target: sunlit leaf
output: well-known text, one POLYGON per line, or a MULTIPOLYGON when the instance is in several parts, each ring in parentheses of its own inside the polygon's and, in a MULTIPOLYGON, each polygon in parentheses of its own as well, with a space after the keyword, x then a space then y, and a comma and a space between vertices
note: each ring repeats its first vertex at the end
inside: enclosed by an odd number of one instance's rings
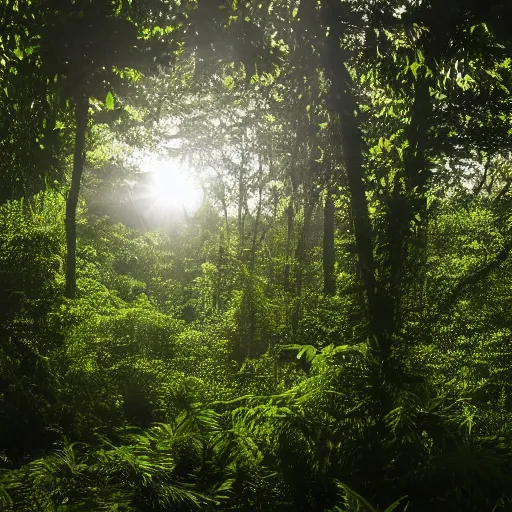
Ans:
POLYGON ((109 91, 106 96, 105 103, 107 110, 113 110, 114 108, 115 102, 113 94, 109 91))

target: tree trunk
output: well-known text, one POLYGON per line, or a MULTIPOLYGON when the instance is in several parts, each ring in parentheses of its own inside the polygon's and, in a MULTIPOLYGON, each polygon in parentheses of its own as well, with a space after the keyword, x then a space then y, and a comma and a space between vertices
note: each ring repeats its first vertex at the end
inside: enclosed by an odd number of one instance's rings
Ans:
POLYGON ((378 288, 375 276, 375 267, 371 223, 369 215, 364 182, 365 173, 363 163, 363 142, 357 113, 359 109, 352 90, 352 79, 346 67, 349 56, 340 46, 342 35, 342 23, 339 3, 334 0, 329 0, 326 4, 324 13, 326 26, 330 26, 325 66, 331 81, 331 108, 339 116, 341 141, 349 189, 358 257, 361 274, 367 297, 370 326, 378 344, 382 361, 386 361, 390 355, 392 334, 394 334, 394 305, 393 298, 387 295, 383 287, 378 288))
POLYGON ((237 214, 238 225, 239 255, 242 256, 244 248, 245 238, 245 218, 247 214, 247 193, 245 179, 246 181, 246 161, 247 157, 246 146, 246 135, 245 132, 242 136, 241 149, 242 152, 238 175, 238 216, 237 214))
MULTIPOLYGON (((404 168, 406 192, 402 200, 404 206, 395 211, 396 202, 390 209, 390 217, 396 221, 389 223, 390 257, 391 267, 390 292, 395 297, 396 307, 395 322, 398 330, 402 327, 403 317, 402 297, 412 294, 409 300, 418 311, 422 310, 423 287, 426 277, 428 219, 427 198, 426 194, 429 184, 430 171, 426 152, 428 144, 428 137, 432 116, 432 100, 430 94, 431 79, 426 77, 425 71, 420 71, 414 87, 414 96, 411 112, 411 121, 405 132, 409 145, 404 154, 404 168)), ((435 66, 435 62, 427 62, 428 67, 435 66)))
POLYGON ((261 156, 259 158, 258 185, 258 202, 253 234, 250 261, 250 269, 251 275, 254 271, 255 267, 255 262, 256 254, 258 246, 258 233, 261 217, 262 206, 263 190, 263 166, 261 156))
POLYGON ((244 183, 244 172, 242 164, 239 169, 238 184, 238 216, 237 214, 238 225, 239 252, 241 255, 243 251, 244 241, 244 219, 243 215, 244 201, 245 192, 244 183))
POLYGON ((295 270, 294 274, 295 284, 295 289, 294 306, 292 314, 292 330, 293 334, 297 334, 301 315, 301 300, 303 285, 303 277, 307 244, 310 229, 311 221, 316 204, 316 199, 310 195, 308 200, 305 201, 304 212, 304 218, 300 235, 297 244, 294 257, 295 263, 295 270))
POLYGON ((89 102, 87 96, 78 96, 75 100, 75 115, 76 127, 72 177, 70 189, 66 201, 66 215, 65 219, 67 251, 66 262, 66 286, 65 293, 68 298, 74 298, 76 294, 76 213, 85 158, 85 140, 89 102))
POLYGON ((294 192, 292 187, 292 191, 289 200, 289 204, 287 208, 287 230, 286 249, 285 258, 286 258, 284 270, 283 287, 286 292, 291 292, 290 275, 292 255, 292 244, 294 221, 294 192))
POLYGON ((248 277, 249 281, 249 295, 248 299, 249 313, 249 317, 248 322, 249 324, 246 356, 249 360, 252 354, 252 349, 255 343, 256 333, 256 307, 254 297, 255 293, 254 286, 254 274, 255 270, 256 254, 258 247, 258 232, 261 218, 263 191, 263 166, 261 156, 259 156, 258 187, 259 197, 254 227, 252 243, 249 266, 249 273, 248 277))
POLYGON ((334 272, 335 268, 335 209, 332 191, 328 190, 327 196, 325 200, 324 209, 324 221, 323 244, 323 266, 324 288, 324 294, 332 296, 336 294, 336 285, 334 272))
POLYGON ((226 187, 221 175, 218 174, 222 187, 222 191, 221 200, 224 217, 225 226, 226 234, 226 246, 229 247, 230 243, 230 238, 229 219, 227 203, 226 198, 226 187))

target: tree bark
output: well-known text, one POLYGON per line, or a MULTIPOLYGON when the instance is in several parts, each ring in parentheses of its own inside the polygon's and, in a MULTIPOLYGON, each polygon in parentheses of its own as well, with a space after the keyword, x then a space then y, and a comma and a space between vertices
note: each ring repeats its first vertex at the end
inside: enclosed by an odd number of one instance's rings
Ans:
MULTIPOLYGON (((411 121, 405 131, 409 146, 404 153, 404 173, 406 190, 401 193, 400 201, 393 202, 390 206, 387 240, 389 240, 390 293, 394 300, 395 325, 399 330, 403 324, 403 298, 412 293, 410 298, 418 309, 423 301, 423 288, 426 277, 428 219, 427 198, 426 194, 429 183, 430 174, 427 151, 428 143, 428 134, 432 117, 432 102, 430 94, 431 81, 423 70, 418 73, 418 77, 414 85, 413 100, 411 108, 411 121)), ((433 67, 435 63, 428 63, 433 67)))
POLYGON ((256 254, 258 247, 258 234, 261 217, 262 206, 263 192, 263 164, 260 155, 259 158, 258 183, 258 202, 254 226, 252 243, 250 261, 250 270, 252 274, 255 268, 255 264, 256 254))
POLYGON ((301 314, 301 301, 303 285, 303 278, 305 261, 308 238, 310 231, 311 220, 316 206, 316 198, 311 195, 305 200, 304 211, 304 218, 294 255, 295 265, 294 273, 295 287, 294 307, 292 313, 292 333, 297 335, 301 314))
POLYGON ((333 196, 331 190, 328 190, 327 196, 325 200, 324 209, 324 221, 323 244, 323 266, 324 288, 324 294, 332 296, 336 294, 336 284, 334 272, 335 268, 335 210, 333 196))
POLYGON ((68 298, 75 298, 76 294, 76 213, 85 159, 85 140, 89 102, 85 95, 80 95, 75 100, 75 117, 76 125, 72 177, 70 189, 66 201, 66 215, 65 220, 67 252, 66 259, 66 284, 65 293, 68 298))
POLYGON ((352 90, 352 79, 345 64, 350 56, 341 48, 342 26, 339 1, 330 0, 326 2, 324 13, 326 26, 331 27, 327 42, 325 67, 331 82, 331 107, 339 118, 341 141, 350 195, 359 265, 368 303, 368 312, 371 330, 377 342, 382 360, 386 361, 390 354, 392 336, 394 332, 393 305, 382 286, 378 288, 375 276, 375 263, 371 224, 368 209, 364 180, 365 173, 363 163, 363 142, 357 113, 359 109, 352 90))
POLYGON ((225 226, 226 234, 226 239, 228 248, 230 244, 230 238, 229 219, 227 203, 226 198, 226 187, 221 174, 217 172, 222 189, 220 198, 221 200, 224 217, 225 226))
POLYGON ((247 204, 246 175, 246 166, 247 152, 246 143, 247 139, 245 131, 242 136, 241 147, 242 154, 241 157, 241 162, 239 167, 238 180, 238 216, 237 214, 238 226, 239 251, 240 257, 243 253, 245 240, 245 218, 247 214, 247 204))
POLYGON ((255 343, 256 333, 256 305, 254 299, 254 279, 255 279, 254 275, 256 258, 256 254, 258 247, 258 233, 261 216, 263 193, 263 164, 260 154, 259 159, 258 184, 258 203, 254 227, 250 259, 248 280, 249 278, 249 294, 248 298, 249 314, 248 324, 249 323, 247 346, 247 351, 246 356, 249 360, 252 354, 252 349, 255 343))
POLYGON ((284 268, 283 287, 286 292, 291 292, 290 276, 292 255, 292 244, 294 221, 294 191, 292 186, 292 191, 290 195, 289 202, 287 209, 287 229, 286 250, 285 257, 286 259, 284 268))
POLYGON ((245 192, 244 183, 244 172, 243 165, 241 165, 239 170, 238 183, 238 213, 237 217, 238 221, 238 230, 239 248, 239 252, 241 255, 243 251, 244 241, 244 218, 243 213, 245 192))

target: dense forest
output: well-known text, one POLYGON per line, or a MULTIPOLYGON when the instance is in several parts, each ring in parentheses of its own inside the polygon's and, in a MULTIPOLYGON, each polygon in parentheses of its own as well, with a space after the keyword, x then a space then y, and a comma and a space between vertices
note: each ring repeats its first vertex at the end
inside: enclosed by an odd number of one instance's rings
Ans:
POLYGON ((350 512, 511 511, 512 503, 512 2, 505 0, 0 0, 0 511, 203 511, 350 512))

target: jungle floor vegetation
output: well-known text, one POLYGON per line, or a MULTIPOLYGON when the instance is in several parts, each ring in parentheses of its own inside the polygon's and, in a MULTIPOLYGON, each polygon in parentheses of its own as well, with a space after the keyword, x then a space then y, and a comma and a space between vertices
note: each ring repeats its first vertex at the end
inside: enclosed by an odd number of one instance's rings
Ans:
POLYGON ((148 511, 327 512, 495 512, 512 510, 512 66, 511 2, 500 0, 76 0, 0 0, 0 510, 8 512, 148 511))

